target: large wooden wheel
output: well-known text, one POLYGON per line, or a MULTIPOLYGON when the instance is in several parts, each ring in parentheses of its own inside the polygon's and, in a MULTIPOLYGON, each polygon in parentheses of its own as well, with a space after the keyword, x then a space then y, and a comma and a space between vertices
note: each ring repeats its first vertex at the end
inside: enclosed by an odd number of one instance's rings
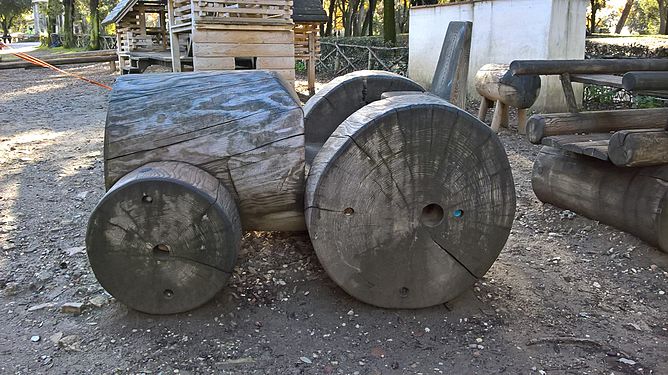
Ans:
POLYGON ((403 76, 391 72, 366 70, 353 72, 334 79, 319 90, 317 94, 310 98, 304 106, 304 128, 306 147, 306 162, 310 163, 322 146, 333 132, 346 118, 359 109, 370 103, 381 99, 381 95, 385 92, 402 91, 414 91, 423 92, 424 90, 419 84, 403 76))
POLYGON ((306 223, 318 258, 332 279, 352 296, 376 306, 394 308, 419 308, 447 302, 468 288, 490 268, 507 240, 515 213, 515 192, 509 163, 500 141, 487 126, 465 112, 434 96, 418 94, 390 98, 372 103, 356 112, 339 126, 316 156, 307 179, 306 202, 306 223))
POLYGON ((240 244, 241 230, 239 214, 231 196, 215 178, 198 168, 185 163, 171 162, 157 162, 145 165, 121 178, 103 198, 93 212, 89 223, 86 241, 90 264, 100 284, 118 300, 139 311, 154 314, 166 314, 182 312, 198 307, 213 297, 225 284, 233 269, 240 244))

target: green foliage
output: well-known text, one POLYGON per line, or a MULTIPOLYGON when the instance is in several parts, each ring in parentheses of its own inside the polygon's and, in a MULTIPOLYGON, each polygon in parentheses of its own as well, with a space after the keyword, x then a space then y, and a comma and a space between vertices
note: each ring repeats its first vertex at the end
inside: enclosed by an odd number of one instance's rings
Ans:
POLYGON ((306 64, 304 61, 298 60, 295 63, 295 68, 296 72, 301 73, 305 73, 306 71, 306 64))
POLYGON ((618 90, 611 89, 606 87, 594 85, 584 85, 584 101, 589 103, 593 103, 601 105, 610 105, 614 104, 615 95, 618 90))
POLYGON ((0 0, 0 24, 1 24, 3 33, 7 33, 8 34, 10 30, 21 15, 29 10, 31 5, 31 0, 0 0))
POLYGON ((658 2, 655 0, 636 0, 629 17, 627 21, 627 25, 630 31, 639 33, 640 34, 654 34, 658 33, 660 24, 658 2))
POLYGON ((634 106, 641 109, 650 108, 660 108, 665 106, 663 101, 655 97, 639 95, 633 98, 634 106))

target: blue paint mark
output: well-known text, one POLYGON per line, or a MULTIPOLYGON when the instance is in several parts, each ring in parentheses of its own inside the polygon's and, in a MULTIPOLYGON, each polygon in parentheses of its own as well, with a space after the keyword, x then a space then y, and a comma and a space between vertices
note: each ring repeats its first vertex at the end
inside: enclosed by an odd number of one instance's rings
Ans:
POLYGON ((462 217, 464 213, 463 210, 459 209, 458 209, 453 212, 453 216, 457 218, 461 218, 462 217))

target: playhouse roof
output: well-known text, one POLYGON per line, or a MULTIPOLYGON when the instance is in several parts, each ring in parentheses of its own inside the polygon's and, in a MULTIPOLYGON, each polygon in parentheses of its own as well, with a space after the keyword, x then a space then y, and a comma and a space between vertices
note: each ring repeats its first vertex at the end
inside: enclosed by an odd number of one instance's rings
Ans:
MULTIPOLYGON (((296 22, 326 22, 328 18, 319 0, 293 0, 293 20, 296 22)), ((119 22, 132 8, 139 0, 121 0, 109 13, 102 22, 102 25, 119 22)))

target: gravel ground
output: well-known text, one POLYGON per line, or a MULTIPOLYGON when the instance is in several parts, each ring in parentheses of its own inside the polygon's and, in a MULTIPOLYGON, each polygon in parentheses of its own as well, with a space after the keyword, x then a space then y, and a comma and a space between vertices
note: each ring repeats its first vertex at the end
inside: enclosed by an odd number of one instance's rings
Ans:
MULTIPOLYGON (((45 70, 0 71, 0 213, 0 373, 136 373, 399 374, 487 374, 491 373, 590 374, 668 374, 668 306, 666 302, 668 255, 612 228, 539 202, 530 188, 532 161, 539 149, 509 130, 500 134, 512 164, 518 196, 516 219, 507 245, 488 274, 469 291, 449 304, 414 311, 378 309, 355 301, 330 281, 316 259, 307 234, 251 233, 244 236, 240 258, 229 286, 208 304, 189 313, 167 316, 151 316, 130 310, 105 293, 91 273, 83 247, 87 217, 103 194, 102 143, 108 93, 101 89, 45 70)), ((105 64, 67 68, 108 84, 114 81, 105 64)))

